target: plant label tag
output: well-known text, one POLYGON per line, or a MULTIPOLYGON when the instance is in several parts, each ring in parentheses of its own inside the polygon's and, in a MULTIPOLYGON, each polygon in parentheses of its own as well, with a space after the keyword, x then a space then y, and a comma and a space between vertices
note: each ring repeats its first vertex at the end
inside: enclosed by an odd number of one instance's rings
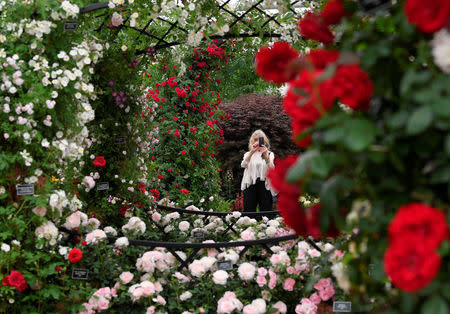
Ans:
POLYGON ((21 196, 28 195, 34 195, 34 185, 32 184, 17 184, 16 187, 17 195, 21 196))
POLYGON ((114 144, 118 145, 122 145, 126 143, 126 137, 124 136, 117 136, 116 138, 115 136, 114 143, 114 144))
POLYGON ((359 0, 360 5, 365 13, 372 13, 378 10, 386 8, 392 6, 392 0, 359 0))
POLYGON ((89 270, 87 269, 73 268, 72 270, 72 274, 71 278, 77 280, 87 280, 88 278, 89 270))
POLYGON ((103 1, 105 2, 101 2, 86 6, 87 7, 80 8, 80 12, 81 14, 105 8, 108 8, 108 1, 103 1))
POLYGON ((109 182, 100 182, 98 183, 97 184, 97 189, 98 191, 107 190, 109 189, 109 182))
POLYGON ((231 260, 226 260, 222 261, 217 261, 217 269, 220 270, 232 270, 233 268, 233 266, 231 260))
POLYGON ((198 231, 194 231, 193 234, 194 238, 204 238, 205 236, 205 232, 202 230, 196 230, 198 231))
POLYGON ((333 302, 333 312, 351 312, 351 302, 340 301, 337 301, 333 302))
POLYGON ((65 21, 64 28, 65 32, 67 30, 72 31, 76 30, 78 23, 78 21, 65 21))

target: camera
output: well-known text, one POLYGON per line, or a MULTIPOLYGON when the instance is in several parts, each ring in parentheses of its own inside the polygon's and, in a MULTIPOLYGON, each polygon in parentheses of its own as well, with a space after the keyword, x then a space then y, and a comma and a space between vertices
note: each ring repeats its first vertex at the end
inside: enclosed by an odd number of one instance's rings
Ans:
POLYGON ((264 138, 263 137, 259 137, 259 147, 263 147, 264 145, 264 138))

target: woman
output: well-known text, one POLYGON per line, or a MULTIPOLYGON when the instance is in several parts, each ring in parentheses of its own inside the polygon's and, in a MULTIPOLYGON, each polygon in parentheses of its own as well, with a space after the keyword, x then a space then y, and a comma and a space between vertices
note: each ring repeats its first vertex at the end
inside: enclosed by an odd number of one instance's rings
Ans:
POLYGON ((243 202, 244 208, 244 212, 255 212, 258 204, 260 211, 272 211, 272 195, 277 194, 271 189, 266 175, 269 168, 274 167, 274 154, 270 150, 270 143, 265 133, 261 130, 257 130, 251 135, 248 147, 249 151, 245 153, 241 165, 241 167, 245 168, 240 190, 243 190, 244 198, 243 202), (264 139, 261 147, 259 137, 264 139))

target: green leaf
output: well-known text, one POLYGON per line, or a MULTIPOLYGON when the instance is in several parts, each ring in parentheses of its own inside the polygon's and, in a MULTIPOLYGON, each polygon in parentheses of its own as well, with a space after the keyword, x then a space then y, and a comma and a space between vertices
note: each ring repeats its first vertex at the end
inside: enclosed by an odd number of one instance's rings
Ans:
POLYGON ((400 87, 400 92, 402 96, 404 96, 410 91, 412 86, 416 84, 421 84, 425 83, 429 81, 432 75, 430 71, 416 71, 413 69, 409 69, 404 75, 401 82, 400 87))
POLYGON ((312 150, 304 153, 299 157, 297 161, 288 171, 286 178, 287 182, 290 183, 298 182, 306 173, 310 165, 310 161, 314 158, 320 154, 317 150, 312 150))
POLYGON ((393 114, 389 117, 388 118, 387 123, 390 127, 395 129, 402 128, 406 125, 407 121, 409 116, 407 111, 400 111, 393 114))
POLYGON ((437 116, 444 117, 450 117, 450 100, 447 96, 447 98, 440 98, 431 102, 431 106, 433 111, 437 116))
POLYGON ((408 121, 406 129, 407 134, 411 135, 415 135, 420 133, 422 132, 429 127, 433 120, 433 113, 430 107, 425 105, 417 109, 417 110, 413 112, 408 121))
POLYGON ((317 158, 312 158, 310 162, 311 170, 313 174, 321 178, 326 178, 330 172, 331 168, 329 164, 325 158, 321 155, 319 155, 315 157, 317 158))
POLYGON ((424 314, 449 314, 450 310, 448 306, 443 298, 437 295, 435 295, 427 300, 423 305, 421 309, 421 313, 424 314))
POLYGON ((450 157, 450 133, 445 137, 444 144, 444 150, 448 157, 449 155, 450 157))
POLYGON ((375 138, 376 130, 373 124, 367 120, 362 119, 358 118, 349 120, 344 126, 346 135, 343 139, 343 143, 346 147, 352 151, 357 152, 361 152, 372 144, 375 138))
POLYGON ((430 182, 433 184, 450 182, 450 165, 448 165, 446 166, 437 168, 433 173, 430 179, 430 182))

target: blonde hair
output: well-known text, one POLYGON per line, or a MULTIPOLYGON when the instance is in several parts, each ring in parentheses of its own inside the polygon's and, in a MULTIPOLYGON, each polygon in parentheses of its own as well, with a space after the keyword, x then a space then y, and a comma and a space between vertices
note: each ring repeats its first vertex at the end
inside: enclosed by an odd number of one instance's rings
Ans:
POLYGON ((270 142, 268 138, 264 132, 262 130, 258 129, 259 130, 254 131, 250 137, 248 147, 249 151, 251 151, 253 142, 255 138, 263 137, 264 139, 265 146, 269 149, 270 149, 270 142))

